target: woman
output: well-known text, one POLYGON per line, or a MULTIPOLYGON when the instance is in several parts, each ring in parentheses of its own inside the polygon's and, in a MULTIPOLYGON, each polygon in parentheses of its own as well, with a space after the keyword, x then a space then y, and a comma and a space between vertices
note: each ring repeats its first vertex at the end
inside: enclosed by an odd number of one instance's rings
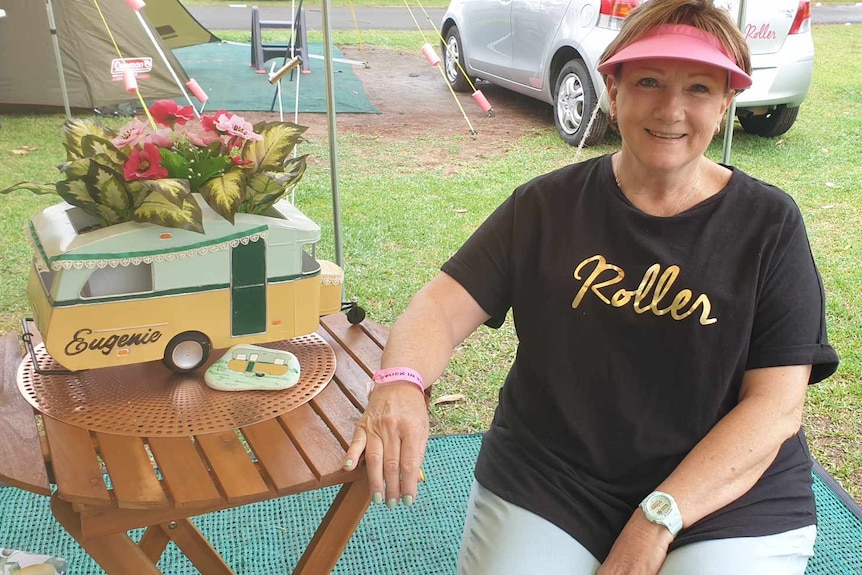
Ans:
POLYGON ((582 162, 539 177, 516 189, 417 295, 394 326, 381 364, 369 402, 347 455, 351 469, 364 450, 373 500, 411 505, 428 430, 423 381, 434 381, 446 367, 452 348, 483 323, 497 328, 511 307, 520 345, 479 455, 459 562, 459 574, 480 574, 802 574, 813 551, 816 524, 808 450, 800 426, 806 387, 834 373, 839 359, 826 338, 823 292, 798 207, 786 194, 735 169, 712 162, 704 154, 736 92, 751 85, 748 47, 732 21, 709 0, 651 0, 635 9, 599 63, 623 145, 618 153, 582 162))

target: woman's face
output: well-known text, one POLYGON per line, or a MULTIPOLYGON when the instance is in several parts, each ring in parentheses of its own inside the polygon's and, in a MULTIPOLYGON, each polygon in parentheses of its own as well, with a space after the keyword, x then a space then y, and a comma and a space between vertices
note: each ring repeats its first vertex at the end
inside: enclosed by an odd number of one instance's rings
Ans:
POLYGON ((733 93, 727 87, 727 72, 720 68, 696 62, 677 60, 643 60, 624 63, 617 75, 608 77, 607 84, 612 113, 616 115, 624 147, 647 167, 665 170, 680 169, 702 156, 715 134, 725 111, 732 101, 733 93))

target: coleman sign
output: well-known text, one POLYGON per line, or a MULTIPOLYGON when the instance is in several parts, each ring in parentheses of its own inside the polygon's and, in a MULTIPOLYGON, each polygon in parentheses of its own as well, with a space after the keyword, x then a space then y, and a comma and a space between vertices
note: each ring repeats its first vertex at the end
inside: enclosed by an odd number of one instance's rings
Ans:
POLYGON ((117 58, 112 60, 111 65, 111 74, 113 79, 122 79, 124 70, 130 70, 140 77, 146 77, 152 71, 153 63, 152 58, 148 57, 137 57, 135 58, 117 58))

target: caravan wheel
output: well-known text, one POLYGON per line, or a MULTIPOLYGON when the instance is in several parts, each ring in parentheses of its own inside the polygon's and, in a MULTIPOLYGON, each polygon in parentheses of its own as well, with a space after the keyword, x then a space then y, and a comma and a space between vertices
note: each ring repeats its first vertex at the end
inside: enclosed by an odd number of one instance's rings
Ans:
POLYGON ((347 321, 352 325, 357 325, 365 319, 366 315, 365 309, 357 305, 353 305, 346 313, 347 321))
POLYGON ((187 373, 193 371, 199 367, 207 360, 212 348, 209 338, 200 332, 185 332, 174 337, 166 348, 163 362, 167 367, 176 373, 187 373))

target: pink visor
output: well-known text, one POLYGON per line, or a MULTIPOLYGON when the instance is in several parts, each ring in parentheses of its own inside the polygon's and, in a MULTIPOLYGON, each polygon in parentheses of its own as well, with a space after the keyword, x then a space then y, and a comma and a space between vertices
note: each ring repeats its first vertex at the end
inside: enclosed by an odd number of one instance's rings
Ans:
POLYGON ((752 83, 751 77, 737 65, 727 51, 715 37, 694 26, 679 24, 669 24, 656 27, 618 52, 598 67, 599 72, 608 75, 613 74, 621 63, 632 61, 654 59, 667 59, 700 62, 727 70, 729 74, 729 88, 736 90, 748 88, 752 83))

